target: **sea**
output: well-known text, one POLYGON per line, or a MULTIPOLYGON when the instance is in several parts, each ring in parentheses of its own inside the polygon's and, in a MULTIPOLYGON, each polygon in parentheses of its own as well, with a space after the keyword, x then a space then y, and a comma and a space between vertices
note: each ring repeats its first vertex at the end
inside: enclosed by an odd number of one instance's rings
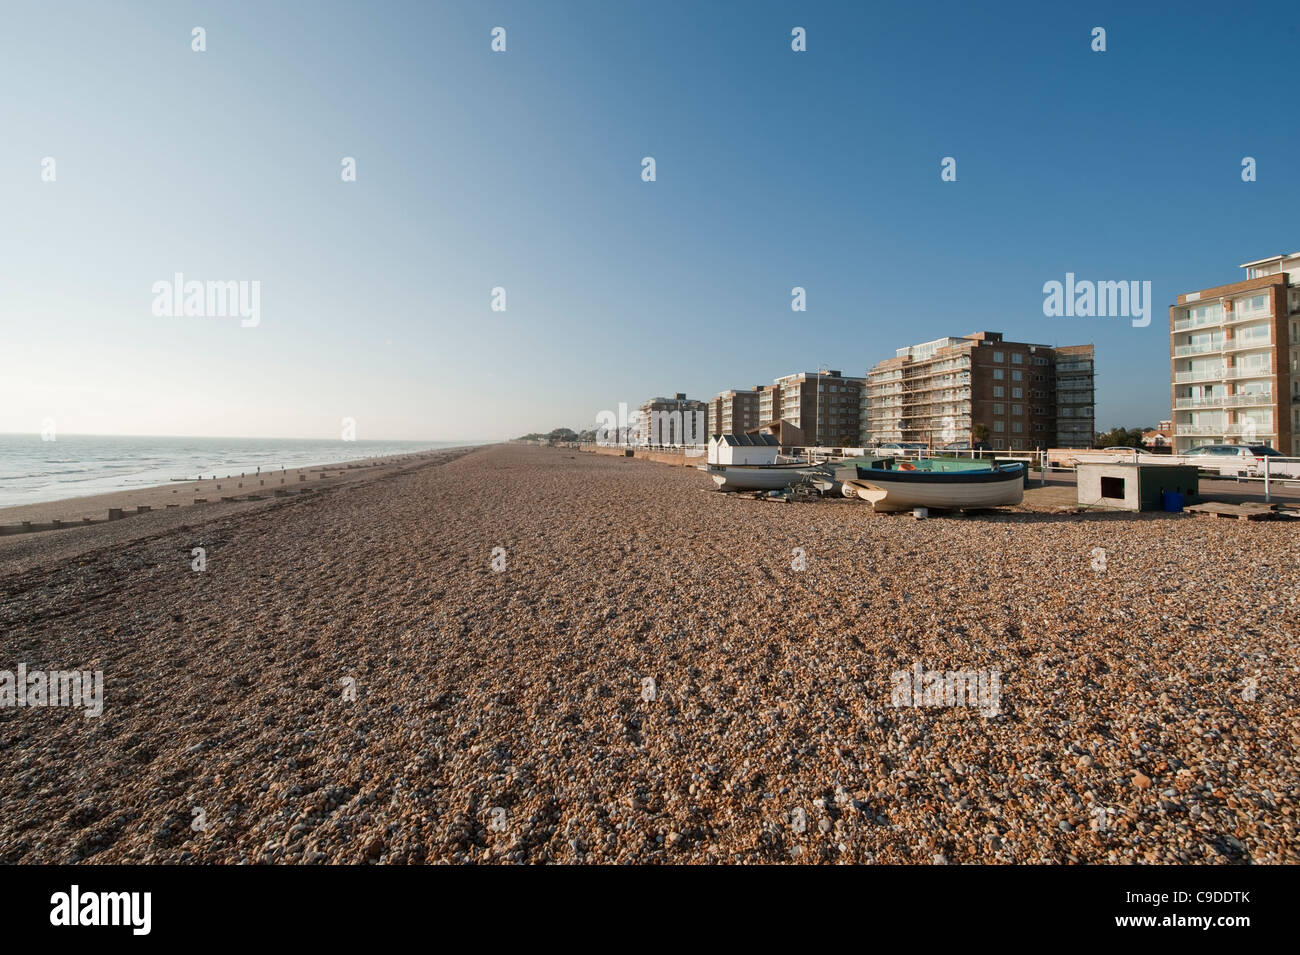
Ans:
POLYGON ((175 481, 241 474, 326 464, 359 459, 486 443, 470 441, 405 441, 119 436, 59 434, 52 440, 43 440, 41 434, 0 434, 0 508, 161 485, 175 481))

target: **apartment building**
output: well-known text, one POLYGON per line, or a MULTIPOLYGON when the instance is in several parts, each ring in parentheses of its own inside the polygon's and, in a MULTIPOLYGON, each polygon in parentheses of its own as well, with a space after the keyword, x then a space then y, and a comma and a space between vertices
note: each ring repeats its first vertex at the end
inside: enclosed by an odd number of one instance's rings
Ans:
POLYGON ((1297 368, 1300 345, 1300 252, 1243 263, 1246 280, 1183 294, 1170 309, 1170 347, 1174 453, 1180 453, 1203 444, 1236 443, 1266 444, 1288 455, 1300 455, 1300 375, 1297 368))
POLYGON ((1091 447, 1094 422, 1094 354, 1092 345, 1058 347, 1005 341, 1001 333, 980 332, 964 337, 950 337, 897 349, 895 357, 878 363, 869 372, 860 411, 865 415, 860 440, 865 447, 888 442, 916 442, 939 448, 946 444, 985 442, 997 450, 1056 447, 1091 447))
POLYGON ((1052 446, 1060 448, 1088 448, 1093 445, 1095 430, 1095 392, 1094 347, 1089 345, 1059 347, 1051 350, 1055 377, 1055 433, 1052 446))
POLYGON ((709 402, 708 413, 708 435, 743 434, 759 426, 759 393, 761 386, 756 386, 751 390, 733 390, 722 392, 709 402))
POLYGON ((771 387, 759 392, 759 425, 768 426, 780 422, 797 429, 807 446, 853 447, 858 441, 861 392, 865 385, 865 378, 844 377, 840 371, 823 369, 816 372, 797 373, 776 379, 771 387))
POLYGON ((708 444, 707 424, 709 404, 703 401, 687 398, 686 393, 675 393, 673 398, 656 397, 642 404, 639 409, 634 432, 636 443, 644 445, 667 446, 696 445, 708 444))
POLYGON ((756 388, 758 396, 758 412, 759 426, 764 426, 781 420, 782 411, 781 400, 781 389, 775 385, 761 385, 756 388))

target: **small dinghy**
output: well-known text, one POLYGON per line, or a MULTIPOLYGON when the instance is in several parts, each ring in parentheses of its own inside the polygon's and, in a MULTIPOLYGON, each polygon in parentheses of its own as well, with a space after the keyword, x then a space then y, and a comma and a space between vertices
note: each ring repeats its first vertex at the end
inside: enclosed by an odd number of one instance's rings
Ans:
POLYGON ((857 457, 828 462, 819 466, 819 470, 808 475, 815 487, 824 494, 839 494, 850 498, 857 495, 849 483, 857 478, 857 467, 877 467, 892 459, 871 457, 857 457))
POLYGON ((984 462, 951 458, 930 458, 913 461, 894 460, 871 467, 857 466, 857 477, 844 483, 846 496, 850 488, 856 497, 870 503, 876 512, 900 512, 922 507, 938 510, 974 509, 1017 505, 1023 500, 1025 465, 1019 462, 994 466, 984 462))
POLYGON ((707 471, 722 491, 778 490, 809 478, 818 479, 828 477, 831 472, 830 466, 800 463, 707 465, 707 471))

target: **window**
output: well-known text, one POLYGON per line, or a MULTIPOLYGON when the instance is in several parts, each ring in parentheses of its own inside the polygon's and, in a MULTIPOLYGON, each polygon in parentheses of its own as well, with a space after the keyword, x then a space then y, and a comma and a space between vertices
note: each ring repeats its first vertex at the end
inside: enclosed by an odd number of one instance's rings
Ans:
POLYGON ((1002 369, 994 369, 992 373, 992 378, 995 380, 1003 380, 1004 376, 1004 373, 1002 369))
POLYGON ((1023 363, 1023 355, 1019 353, 1012 353, 1011 358, 1013 364, 1019 364, 1023 363))
POLYGON ((1023 372, 1019 370, 1012 370, 1012 380, 1017 381, 1023 380, 1023 372))
POLYGON ((1005 423, 1001 420, 994 421, 993 430, 1000 433, 1005 431, 1005 423))
POLYGON ((1023 405, 1017 404, 1012 404, 1012 416, 1023 416, 1024 412, 1023 405))
POLYGON ((1004 396, 1004 390, 1003 386, 993 386, 993 397, 999 398, 1004 396))
POLYGON ((1253 313, 1267 310, 1267 295, 1261 294, 1240 299, 1236 301, 1235 306, 1237 311, 1248 313, 1253 313))
POLYGON ((1014 398, 1023 398, 1023 389, 1020 387, 1013 387, 1011 397, 1014 398))
POLYGON ((993 414, 998 415, 1003 415, 1005 412, 1005 405, 1001 403, 995 403, 993 406, 993 414))
POLYGON ((1004 359, 1003 353, 999 351, 995 351, 993 354, 993 361, 996 363, 1002 363, 1004 359))
POLYGON ((1005 441, 1000 438, 993 440, 993 446, 995 450, 1005 450, 1005 441))
POLYGON ((1023 423, 1020 421, 1012 421, 1012 429, 1013 433, 1023 433, 1023 423))

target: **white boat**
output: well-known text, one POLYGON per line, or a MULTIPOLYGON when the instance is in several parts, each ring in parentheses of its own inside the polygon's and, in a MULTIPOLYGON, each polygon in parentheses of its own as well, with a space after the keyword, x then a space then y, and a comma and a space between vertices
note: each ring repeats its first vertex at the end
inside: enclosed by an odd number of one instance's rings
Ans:
POLYGON ((881 465, 885 459, 869 457, 855 457, 825 463, 816 475, 812 479, 815 486, 824 494, 837 494, 851 498, 856 496, 856 491, 847 483, 857 478, 858 466, 875 467, 881 465))
POLYGON ((806 461, 796 463, 766 464, 761 465, 749 464, 707 465, 707 471, 722 491, 773 490, 784 488, 807 478, 825 477, 830 473, 825 466, 810 465, 806 461))
POLYGON ((1017 505, 1023 500, 1025 466, 1021 463, 991 467, 982 463, 950 459, 924 459, 914 462, 903 462, 898 468, 877 468, 857 467, 858 478, 845 482, 845 489, 851 489, 856 497, 871 504, 876 512, 899 512, 921 507, 943 510, 988 508, 1017 505))

